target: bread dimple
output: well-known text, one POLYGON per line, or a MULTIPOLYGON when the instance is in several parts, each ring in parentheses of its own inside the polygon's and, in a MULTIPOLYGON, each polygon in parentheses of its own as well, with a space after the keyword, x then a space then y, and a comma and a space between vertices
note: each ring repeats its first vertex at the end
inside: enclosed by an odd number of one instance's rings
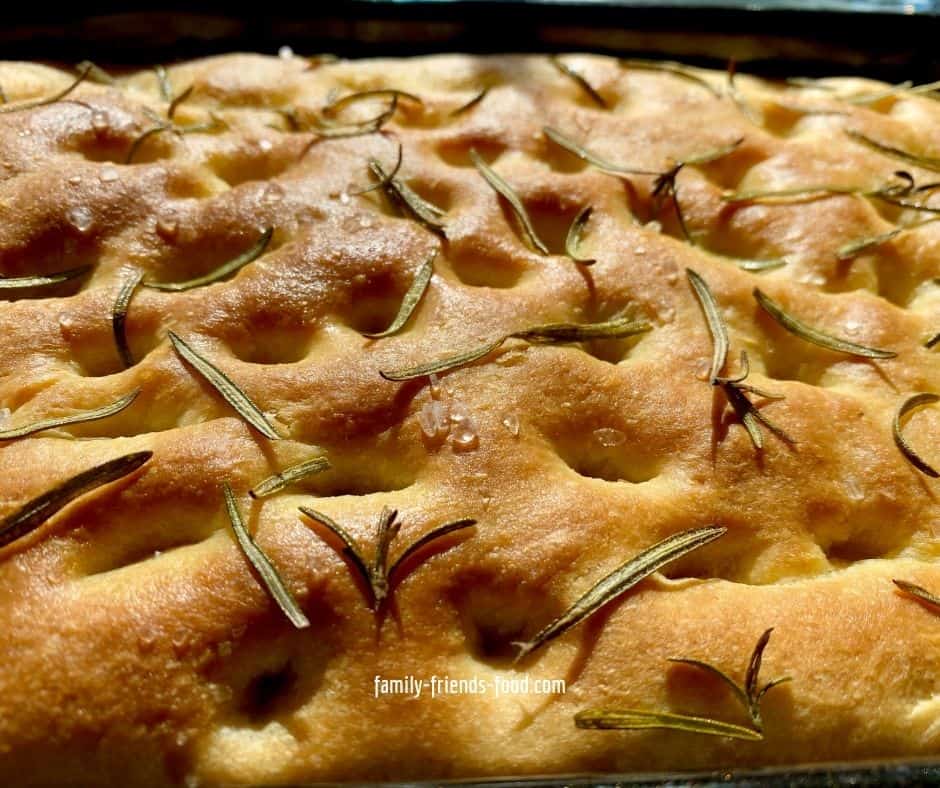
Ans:
MULTIPOLYGON (((0 292, 0 407, 12 411, 0 429, 94 409, 139 388, 138 398, 120 414, 0 443, 0 514, 6 515, 80 471, 132 451, 154 452, 140 473, 76 502, 0 555, 0 775, 10 781, 166 784, 404 779, 724 767, 937 754, 936 676, 940 621, 890 583, 896 577, 940 591, 935 532, 940 525, 936 482, 914 469, 894 444, 891 420, 908 394, 940 390, 940 361, 924 343, 940 329, 940 223, 928 223, 840 260, 840 248, 931 216, 856 194, 776 202, 729 202, 728 193, 833 186, 875 189, 903 168, 924 184, 935 175, 852 140, 845 130, 931 157, 940 104, 905 92, 855 104, 839 98, 884 90, 878 82, 838 78, 807 89, 738 76, 734 102, 720 73, 693 71, 710 85, 592 55, 564 57, 609 103, 605 110, 545 57, 436 57, 308 63, 305 59, 231 55, 178 64, 167 71, 175 95, 193 85, 168 128, 129 149, 166 111, 155 71, 126 72, 111 86, 83 82, 64 101, 0 116, 0 275, 48 275, 86 263, 90 272, 51 291, 0 292), (667 663, 669 656, 707 660, 740 679, 757 636, 774 626, 761 675, 793 679, 765 697, 765 740, 750 744, 671 731, 606 732, 575 729, 573 715, 586 708, 649 708, 739 720, 732 697, 705 677, 667 663), (297 511, 309 505, 340 522, 370 553, 381 508, 398 509, 403 525, 392 556, 438 524, 473 517, 478 525, 425 559, 394 587, 395 613, 379 626, 356 579, 324 529, 297 511), (728 527, 726 536, 678 561, 515 667, 511 643, 534 635, 606 573, 667 535, 711 523, 728 527), (689 267, 708 281, 730 332, 729 374, 747 350, 753 384, 785 399, 760 404, 760 412, 794 439, 791 446, 766 429, 760 453, 707 375, 713 349, 705 318, 685 275, 689 267), (605 321, 623 313, 648 322, 651 330, 625 339, 545 346, 510 338, 498 352, 433 380, 394 382, 379 375, 468 350, 536 324, 605 321), (567 678, 565 695, 374 696, 374 677, 567 678), (333 96, 391 88, 406 92, 380 133, 320 140, 309 128, 333 96), (294 631, 239 551, 225 513, 221 483, 231 483, 249 528, 312 623, 294 631), (656 214, 653 176, 611 177, 548 140, 548 125, 616 165, 657 172, 740 140, 733 152, 675 176, 687 239, 668 200, 656 214), (170 330, 229 376, 277 427, 284 440, 265 440, 168 343, 170 330), (756 286, 804 322, 854 342, 898 352, 894 359, 866 361, 810 344, 782 329, 753 299, 756 286), (445 211, 443 238, 400 213, 372 184, 370 157, 391 172, 400 145, 402 182, 445 211), (472 165, 473 148, 518 192, 550 254, 531 249, 512 211, 472 165), (226 279, 182 293, 145 287, 203 276, 250 248, 269 227, 274 236, 261 256, 226 279), (275 472, 322 454, 333 467, 256 502, 247 491, 275 472), (422 263, 434 254, 434 277, 403 331, 383 339, 363 336, 389 326, 422 263), (112 309, 122 283, 142 272, 125 324, 134 365, 125 369, 113 338, 112 309), (565 257, 565 233, 583 206, 594 207, 579 248, 590 268, 565 257), (786 265, 753 274, 740 262, 778 258, 786 265), (451 414, 439 431, 427 429, 432 414, 451 414), (455 114, 486 87, 482 101, 455 114)), ((69 72, 25 63, 1 63, 0 82, 11 105, 68 88, 69 72)), ((935 466, 940 416, 927 407, 905 419, 904 435, 935 466)), ((389 105, 388 95, 351 107, 343 122, 368 120, 389 105)))

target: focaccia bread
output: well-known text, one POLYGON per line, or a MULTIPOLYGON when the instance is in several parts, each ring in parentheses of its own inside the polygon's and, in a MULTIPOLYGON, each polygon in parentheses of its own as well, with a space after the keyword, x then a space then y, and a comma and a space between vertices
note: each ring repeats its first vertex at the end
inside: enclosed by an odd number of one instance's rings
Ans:
POLYGON ((931 94, 855 78, 788 83, 596 56, 440 57, 361 61, 232 55, 139 72, 58 69, 30 63, 0 63, 0 409, 0 781, 5 784, 200 785, 703 769, 940 754, 940 618, 918 587, 940 594, 939 413, 929 394, 940 391, 940 228, 932 182, 940 179, 940 105, 931 94), (668 562, 516 661, 532 640, 613 570, 671 536, 711 526, 709 541, 668 562), (739 738, 677 729, 595 730, 599 711, 687 714, 737 726, 739 738), (741 685, 754 646, 768 628, 758 687, 779 678, 752 719, 720 675, 670 658, 705 661, 741 685), (388 585, 373 559, 384 521, 391 565, 410 545, 444 524, 459 523, 397 566, 388 585), (305 476, 257 486, 276 473, 315 459, 305 476), (362 555, 373 587, 337 534, 341 527, 362 555))

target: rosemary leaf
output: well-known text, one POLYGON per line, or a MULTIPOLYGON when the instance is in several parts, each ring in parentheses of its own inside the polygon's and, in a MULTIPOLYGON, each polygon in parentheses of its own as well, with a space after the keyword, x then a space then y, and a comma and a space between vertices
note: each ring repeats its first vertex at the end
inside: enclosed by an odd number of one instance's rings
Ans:
POLYGON ((220 370, 200 355, 177 335, 170 330, 169 337, 176 352, 206 380, 238 413, 245 421, 265 437, 275 441, 280 437, 263 413, 235 383, 220 370))
POLYGON ((470 149, 469 155, 474 165, 490 186, 509 203, 521 225, 530 244, 542 255, 548 255, 549 251, 544 243, 538 236, 532 224, 529 216, 521 200, 511 186, 488 165, 475 149, 470 149))
POLYGON ((383 190, 387 189, 400 170, 403 162, 403 147, 400 141, 397 144, 397 152, 396 161, 391 171, 385 174, 382 179, 370 186, 354 191, 347 192, 351 196, 359 196, 379 189, 383 190))
POLYGON ((744 391, 751 391, 761 396, 773 399, 781 400, 785 397, 773 395, 769 396, 762 392, 752 387, 732 382, 722 383, 722 387, 729 401, 745 428, 756 450, 763 449, 762 433, 760 429, 761 425, 767 428, 780 439, 791 446, 796 444, 795 440, 787 433, 764 416, 745 395, 744 391))
POLYGON ((588 95, 595 104, 604 109, 609 109, 608 103, 586 79, 578 72, 553 55, 549 58, 551 63, 558 71, 572 80, 588 95))
POLYGON ((553 344, 588 341, 594 339, 609 339, 626 337, 645 332, 651 329, 651 324, 622 317, 600 323, 560 323, 535 326, 505 335, 491 342, 464 353, 444 358, 401 371, 380 371, 380 375, 388 380, 397 381, 408 380, 454 369, 479 359, 494 351, 508 339, 516 338, 535 344, 553 344))
POLYGON ((240 255, 203 276, 182 282, 174 283, 145 282, 144 286, 150 289, 173 292, 180 292, 211 284, 226 278, 257 259, 262 255, 272 239, 274 228, 269 226, 262 233, 258 241, 251 247, 240 255))
POLYGON ((179 106, 191 96, 194 90, 195 86, 191 84, 170 101, 168 106, 166 115, 168 119, 172 120, 179 106))
POLYGON ((20 438, 50 429, 58 428, 70 425, 103 419, 116 414, 128 407, 140 393, 140 389, 136 389, 108 405, 62 417, 43 420, 22 427, 5 430, 0 430, 0 441, 6 441, 20 438))
POLYGON ((132 367, 135 363, 126 335, 126 318, 130 303, 136 290, 143 278, 143 272, 136 271, 123 283, 112 308, 112 330, 118 352, 126 368, 132 367))
POLYGON ((476 525, 477 521, 471 518, 465 518, 449 522, 428 532, 414 542, 400 554, 388 571, 389 580, 394 576, 399 568, 405 564, 408 559, 416 554, 426 546, 448 534, 471 527, 476 525))
POLYGON ((763 734, 750 728, 709 718, 669 713, 630 709, 620 711, 588 710, 578 713, 575 717, 576 727, 583 729, 626 730, 669 729, 692 733, 726 737, 749 741, 762 741, 763 734))
POLYGON ((786 266, 789 262, 784 258, 762 260, 752 259, 735 259, 734 262, 739 268, 745 271, 756 273, 777 269, 786 266))
POLYGON ((927 340, 924 345, 925 348, 930 349, 940 344, 940 333, 937 333, 927 340))
POLYGON ((370 595, 370 607, 375 608, 376 602, 371 571, 358 544, 346 530, 331 518, 323 513, 308 507, 302 506, 298 510, 307 517, 323 525, 337 537, 344 544, 343 553, 352 562, 354 567, 362 578, 370 595))
POLYGON ((331 464, 326 457, 318 456, 287 468, 265 479, 256 485, 248 493, 253 498, 258 499, 269 496, 308 476, 322 472, 331 468, 331 464))
POLYGON ((652 327, 649 323, 622 317, 605 322, 589 324, 569 323, 560 323, 540 325, 510 334, 509 337, 521 339, 534 344, 548 344, 578 342, 608 338, 621 338, 649 331, 652 327))
POLYGON ((579 158, 585 162, 606 173, 614 175, 645 175, 654 176, 660 174, 656 171, 629 167, 619 166, 600 157, 579 144, 558 130, 544 125, 543 132, 547 138, 573 155, 579 158))
POLYGON ((856 187, 836 187, 821 185, 820 186, 800 187, 790 189, 774 190, 758 190, 735 192, 726 192, 721 195, 722 200, 730 204, 753 203, 764 203, 771 204, 803 201, 831 196, 838 196, 860 194, 864 191, 856 187))
POLYGON ((388 562, 388 554, 392 540, 397 536, 401 525, 397 520, 397 511, 384 506, 377 521, 376 534, 376 545, 374 557, 371 569, 373 592, 376 606, 381 606, 387 597, 389 589, 388 562))
POLYGON ((940 473, 920 457, 916 451, 909 445, 902 432, 902 419, 915 409, 940 401, 940 396, 932 393, 918 393, 907 398, 896 413, 893 420, 893 431, 894 441, 904 457, 916 468, 929 477, 936 478, 940 477, 940 473))
POLYGON ((837 250, 837 259, 843 261, 851 259, 862 253, 887 242, 901 234, 905 228, 897 228, 892 230, 878 235, 862 238, 844 245, 837 250))
POLYGON ((378 333, 365 333, 364 336, 373 339, 384 338, 398 333, 405 325, 420 302, 426 291, 433 275, 433 263, 437 253, 436 249, 425 261, 419 269, 410 288, 405 295, 396 317, 388 328, 378 333))
POLYGON ((908 80, 893 86, 887 89, 866 94, 858 94, 850 96, 840 97, 845 101, 852 104, 862 104, 873 103, 879 100, 903 94, 915 95, 925 93, 930 93, 940 89, 940 81, 932 82, 914 86, 912 82, 908 80))
POLYGON ((89 62, 81 69, 79 74, 69 86, 50 97, 11 104, 0 104, 0 114, 32 109, 53 104, 63 99, 75 90, 89 75, 93 65, 89 62))
POLYGON ((91 270, 92 265, 86 265, 48 275, 7 278, 0 277, 0 291, 5 290, 52 287, 82 276, 91 270))
POLYGON ((669 662, 686 665, 698 669, 702 670, 716 677, 728 686, 736 699, 746 711, 750 709, 750 702, 749 697, 745 689, 743 688, 725 672, 707 662, 701 660, 688 658, 669 658, 669 662))
POLYGON ((389 176, 379 161, 373 158, 369 160, 369 166, 373 174, 383 186, 383 190, 392 202, 398 205, 407 214, 411 216, 437 234, 443 234, 444 225, 440 217, 446 214, 443 210, 424 199, 398 178, 389 176))
POLYGON ((588 205, 583 208, 574 218, 566 236, 565 245, 565 250, 568 257, 576 263, 587 266, 596 264, 596 259, 590 258, 583 258, 579 256, 578 251, 582 238, 583 230, 593 211, 592 207, 588 205))
POLYGON ((318 137, 330 139, 345 138, 366 135, 378 132, 386 122, 392 118, 397 110, 398 102, 398 95, 393 95, 386 109, 374 117, 360 122, 343 125, 333 122, 326 118, 320 118, 318 127, 314 130, 318 137))
POLYGON ((620 63, 630 69, 663 72, 685 80, 705 89, 717 98, 721 98, 721 92, 707 81, 688 69, 682 64, 670 61, 650 61, 634 59, 621 59, 620 63))
POLYGON ((309 621, 288 589, 268 557, 257 545, 247 530, 241 516, 231 487, 225 482, 223 488, 228 516, 240 548, 261 579, 267 591, 297 630, 311 626, 309 621))
POLYGON ((87 70, 87 78, 91 81, 99 84, 116 85, 116 80, 109 73, 90 60, 84 60, 76 66, 76 71, 80 74, 87 70))
POLYGON ((359 102, 376 98, 389 98, 396 101, 402 99, 413 102, 423 107, 424 101, 419 97, 411 93, 397 89, 383 88, 352 93, 328 103, 323 109, 323 115, 329 118, 334 117, 349 106, 359 102))
POLYGON ((903 592, 925 603, 935 612, 940 612, 940 597, 928 591, 924 588, 918 585, 903 580, 893 579, 892 582, 903 592))
POLYGON ((450 112, 450 117, 456 117, 467 112, 483 101, 483 100, 491 89, 488 85, 472 98, 464 104, 458 107, 450 112))
POLYGON ((140 135, 138 135, 132 143, 125 157, 124 164, 131 164, 144 142, 152 136, 170 130, 172 127, 170 123, 162 123, 162 122, 144 130, 140 135))
POLYGON ((429 362, 410 368, 394 371, 380 371, 380 375, 387 380, 394 381, 403 381, 451 370, 473 362, 489 354, 498 348, 506 340, 506 336, 466 352, 429 362))
POLYGON ((122 456, 91 468, 68 479, 49 491, 35 498, 14 513, 0 520, 0 548, 7 545, 35 530, 62 509, 77 498, 100 487, 129 475, 146 463, 153 456, 151 451, 143 451, 122 456))
POLYGON ((736 150, 744 141, 744 137, 740 137, 728 144, 705 152, 701 154, 682 159, 680 163, 684 166, 691 165, 695 166, 713 162, 730 154, 736 150))
POLYGON ((893 146, 887 145, 851 128, 844 133, 852 139, 874 150, 887 156, 901 160, 918 167, 940 173, 940 159, 918 155, 893 146))
POLYGON ((710 384, 715 385, 726 363, 729 346, 727 328, 714 295, 705 281, 696 271, 686 268, 687 277, 703 310, 712 339, 713 347, 713 356, 709 376, 710 384))
POLYGON ((530 641, 515 643, 520 648, 514 662, 519 661, 541 646, 564 633, 662 567, 711 542, 725 534, 728 529, 718 526, 708 526, 677 533, 654 545, 623 564, 601 580, 582 596, 563 614, 540 631, 530 641))
POLYGON ((161 97, 166 102, 171 102, 173 98, 173 93, 171 84, 166 70, 164 66, 158 64, 153 67, 161 97))
POLYGON ((754 288, 753 293, 754 297, 762 309, 784 328, 791 333, 808 342, 833 351, 871 359, 885 359, 897 357, 896 352, 877 349, 851 342, 828 334, 812 327, 786 312, 783 308, 758 288, 754 288))

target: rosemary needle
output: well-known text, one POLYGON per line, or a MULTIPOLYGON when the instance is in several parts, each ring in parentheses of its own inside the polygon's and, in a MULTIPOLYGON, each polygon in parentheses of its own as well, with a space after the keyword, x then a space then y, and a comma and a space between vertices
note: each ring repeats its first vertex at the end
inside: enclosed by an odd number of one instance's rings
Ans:
POLYGON ((122 456, 91 468, 68 479, 49 491, 33 499, 12 514, 0 520, 0 548, 7 545, 35 530, 74 500, 102 486, 128 476, 151 459, 153 452, 143 451, 122 456))
POLYGON ((726 363, 729 346, 727 330, 716 299, 706 282, 698 273, 691 269, 686 269, 687 277, 702 308, 712 340, 713 348, 713 356, 709 374, 710 382, 715 385, 726 363))
POLYGON ((470 149, 469 154, 471 160, 478 171, 492 188, 509 203, 521 225, 525 235, 531 245, 542 255, 548 255, 549 251, 546 245, 538 236, 525 207, 515 190, 485 162, 475 149, 470 149))
POLYGON ((231 488, 226 481, 223 488, 228 516, 239 546, 250 563, 260 577, 267 591, 297 630, 311 626, 309 621, 288 589, 268 557, 257 545, 245 527, 231 488))
POLYGON ((727 532, 726 528, 718 526, 708 526, 703 528, 691 529, 675 534, 663 540, 630 559, 598 582, 584 594, 563 614, 541 630, 529 641, 515 643, 519 648, 515 661, 519 661, 539 647, 561 635, 662 567, 719 538, 727 532))
POLYGON ((142 280, 143 272, 135 271, 123 284, 119 291, 112 308, 112 330, 119 355, 126 368, 134 366, 134 359, 126 335, 126 322, 127 314, 131 300, 142 280))
POLYGON ((896 352, 877 349, 851 342, 828 334, 812 327, 786 312, 783 308, 758 288, 754 288, 753 294, 760 307, 780 325, 791 333, 806 341, 833 351, 871 359, 885 359, 897 357, 896 352))
POLYGON ((940 478, 940 473, 923 459, 919 455, 908 443, 902 432, 902 420, 913 410, 940 401, 940 396, 932 393, 918 393, 907 398, 902 404, 894 416, 892 427, 894 440, 901 453, 913 466, 926 475, 933 478, 940 478))
POLYGON ((256 260, 262 255, 270 243, 274 230, 273 226, 264 229, 258 240, 246 251, 203 276, 182 282, 174 283, 145 282, 144 286, 151 289, 173 292, 181 292, 210 284, 224 279, 256 260))
POLYGON ((410 288, 403 299, 402 303, 396 316, 387 329, 376 333, 365 333, 364 336, 373 339, 384 338, 398 333, 406 324, 427 290, 433 274, 433 263, 437 253, 436 249, 425 261, 419 269, 410 288))
POLYGON ((281 438, 262 412, 242 390, 224 373, 200 355, 175 333, 170 330, 169 337, 177 354, 203 377, 238 413, 245 421, 264 436, 272 440, 281 438))
POLYGON ((562 61, 561 59, 554 55, 549 58, 553 66, 562 74, 566 76, 576 83, 591 99, 596 105, 604 109, 609 109, 608 103, 593 86, 589 83, 585 77, 562 61))
POLYGON ((136 389, 130 393, 107 405, 61 417, 41 420, 25 426, 0 431, 0 441, 6 441, 20 438, 50 429, 54 429, 75 424, 83 423, 102 419, 115 415, 130 406, 140 393, 140 389, 136 389))
POLYGON ((63 99, 78 87, 89 75, 93 65, 89 61, 80 71, 78 75, 72 83, 64 89, 50 97, 17 103, 11 104, 0 104, 0 113, 8 113, 36 108, 48 105, 53 104, 63 99))
POLYGON ((271 476, 254 486, 249 492, 250 496, 256 499, 269 496, 308 476, 322 472, 331 468, 331 464, 326 457, 318 456, 289 467, 271 476))

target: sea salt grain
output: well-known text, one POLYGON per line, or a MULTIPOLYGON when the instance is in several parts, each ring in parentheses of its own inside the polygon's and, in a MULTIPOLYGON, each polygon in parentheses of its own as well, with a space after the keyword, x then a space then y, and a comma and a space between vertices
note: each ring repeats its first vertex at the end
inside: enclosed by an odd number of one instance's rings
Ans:
POLYGON ((518 436, 520 431, 520 425, 519 418, 514 414, 507 414, 502 420, 503 426, 514 436, 518 436))
POLYGON ((81 233, 87 233, 91 228, 94 220, 91 212, 86 206, 78 206, 69 210, 67 216, 68 220, 73 227, 81 233))
POLYGON ((99 179, 103 182, 113 182, 119 178, 119 172, 116 166, 110 165, 104 165, 99 174, 99 179))

